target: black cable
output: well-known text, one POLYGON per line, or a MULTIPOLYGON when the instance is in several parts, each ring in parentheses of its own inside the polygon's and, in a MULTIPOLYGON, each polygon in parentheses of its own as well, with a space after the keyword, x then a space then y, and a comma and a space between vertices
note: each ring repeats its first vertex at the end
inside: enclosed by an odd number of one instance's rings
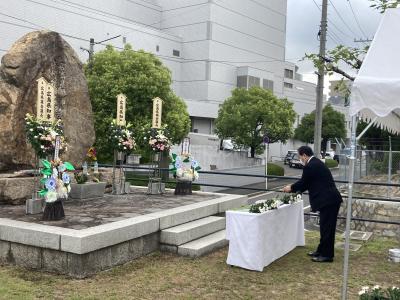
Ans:
POLYGON ((356 15, 351 3, 350 0, 347 0, 348 3, 355 20, 360 31, 364 36, 364 38, 368 38, 364 31, 363 30, 356 15))

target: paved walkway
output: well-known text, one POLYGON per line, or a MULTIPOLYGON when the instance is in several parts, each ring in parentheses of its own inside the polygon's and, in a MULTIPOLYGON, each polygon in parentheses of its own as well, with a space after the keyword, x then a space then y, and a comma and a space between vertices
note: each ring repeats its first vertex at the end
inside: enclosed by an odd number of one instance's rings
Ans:
POLYGON ((25 206, 0 206, 0 218, 6 218, 23 221, 75 229, 82 229, 146 214, 200 202, 217 198, 218 196, 213 195, 193 193, 193 195, 183 196, 175 196, 172 190, 163 195, 147 195, 145 189, 138 189, 133 193, 126 195, 114 195, 106 194, 103 198, 84 201, 68 200, 64 202, 65 219, 59 221, 49 222, 45 222, 41 220, 41 215, 25 215, 25 206))

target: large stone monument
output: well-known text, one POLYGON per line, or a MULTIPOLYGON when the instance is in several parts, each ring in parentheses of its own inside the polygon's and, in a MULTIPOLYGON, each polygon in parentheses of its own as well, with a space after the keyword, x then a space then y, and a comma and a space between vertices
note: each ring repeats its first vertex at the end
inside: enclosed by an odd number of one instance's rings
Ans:
POLYGON ((83 72, 82 65, 73 49, 58 33, 49 31, 35 31, 24 36, 14 44, 11 48, 2 58, 0 69, 0 172, 34 166, 34 153, 26 140, 24 124, 24 119, 27 112, 36 115, 36 110, 38 79, 43 77, 55 86, 55 117, 62 120, 64 127, 64 132, 68 145, 68 151, 62 158, 79 166, 84 158, 87 150, 94 142, 95 138, 92 111, 86 80, 83 72))

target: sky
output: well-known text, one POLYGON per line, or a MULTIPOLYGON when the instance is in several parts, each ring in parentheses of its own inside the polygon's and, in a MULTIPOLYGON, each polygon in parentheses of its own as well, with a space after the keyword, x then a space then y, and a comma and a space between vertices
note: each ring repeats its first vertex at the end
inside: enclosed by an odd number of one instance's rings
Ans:
MULTIPOLYGON (((317 38, 321 17, 321 12, 317 5, 321 8, 322 0, 288 0, 287 26, 286 49, 286 60, 296 63, 299 67, 299 73, 303 74, 304 80, 316 83, 317 78, 314 73, 315 69, 311 63, 307 61, 298 61, 303 57, 305 53, 318 53, 319 45, 317 38)), ((377 11, 369 7, 371 3, 367 0, 350 0, 355 16, 354 16, 347 0, 328 0, 328 35, 327 49, 333 49, 339 42, 347 46, 359 47, 364 45, 361 43, 354 43, 354 38, 359 39, 371 39, 375 33, 382 15, 377 11)), ((326 80, 341 78, 338 76, 334 76, 331 78, 327 78, 326 80)))

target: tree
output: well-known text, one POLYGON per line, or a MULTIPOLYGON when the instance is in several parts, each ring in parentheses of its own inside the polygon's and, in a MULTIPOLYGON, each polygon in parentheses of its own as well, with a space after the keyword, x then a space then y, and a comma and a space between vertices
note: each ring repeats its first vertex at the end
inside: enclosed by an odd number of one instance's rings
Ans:
POLYGON ((395 8, 399 6, 400 4, 400 0, 368 0, 373 3, 370 6, 377 9, 378 10, 382 13, 387 9, 390 8, 395 8))
POLYGON ((117 51, 111 46, 107 46, 105 50, 96 53, 90 66, 86 66, 85 71, 94 114, 96 137, 96 146, 98 150, 100 159, 109 161, 112 157, 112 148, 107 135, 109 124, 116 115, 116 96, 121 93, 127 96, 126 120, 133 124, 133 130, 136 135, 151 122, 152 114, 152 98, 159 97, 164 100, 162 121, 169 126, 173 142, 178 143, 190 130, 190 120, 186 106, 182 99, 176 96, 171 89, 171 73, 155 55, 142 51, 134 51, 128 44, 123 51, 117 51))
POLYGON ((222 139, 231 138, 234 144, 239 147, 249 147, 251 150, 251 158, 262 151, 263 135, 267 134, 271 143, 280 142, 285 142, 292 136, 294 123, 296 114, 293 108, 293 104, 286 99, 280 99, 273 95, 271 91, 263 89, 259 87, 253 87, 248 90, 239 88, 232 91, 232 96, 223 103, 219 111, 218 117, 216 120, 216 133, 222 139))
MULTIPOLYGON (((393 138, 392 139, 392 151, 400 151, 399 139, 397 135, 393 134, 386 130, 375 126, 371 126, 365 133, 359 141, 360 144, 371 150, 382 150, 387 151, 390 149, 389 142, 389 137, 393 138)), ((358 123, 357 130, 357 136, 365 129, 368 124, 367 122, 362 121, 358 123)))
MULTIPOLYGON (((337 138, 346 138, 345 118, 344 114, 334 110, 331 105, 326 105, 323 110, 322 125, 322 135, 321 148, 324 153, 326 153, 327 143, 330 139, 337 138)), ((309 114, 306 114, 302 119, 300 124, 295 130, 295 139, 308 143, 313 143, 314 136, 315 110, 309 114)))

